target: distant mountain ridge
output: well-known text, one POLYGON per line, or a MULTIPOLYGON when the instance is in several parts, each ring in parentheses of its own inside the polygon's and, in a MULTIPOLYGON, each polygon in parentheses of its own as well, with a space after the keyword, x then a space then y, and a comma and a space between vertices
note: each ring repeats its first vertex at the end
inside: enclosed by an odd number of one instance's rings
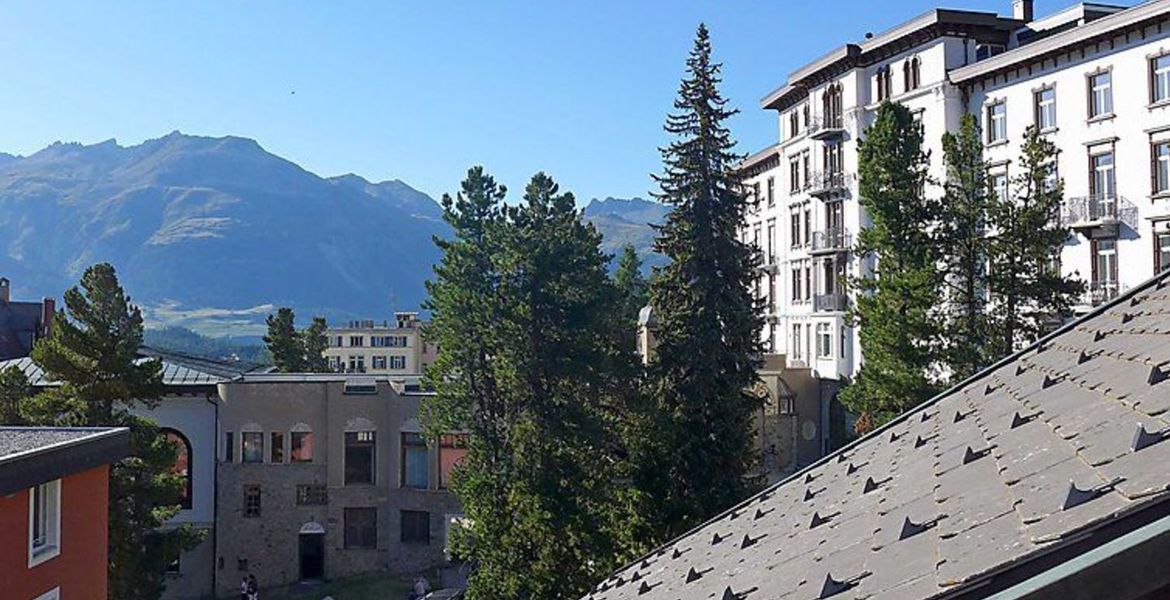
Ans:
MULTIPOLYGON (((449 234, 438 202, 400 180, 372 182, 353 174, 323 178, 263 149, 255 140, 235 136, 207 137, 173 133, 135 145, 122 146, 112 139, 97 144, 55 143, 27 157, 0 153, 0 274, 13 280, 15 298, 59 297, 91 263, 113 262, 134 302, 142 306, 151 326, 182 326, 206 335, 253 336, 263 331, 264 317, 278 306, 292 306, 304 321, 317 313, 337 322, 357 318, 384 318, 393 310, 417 310, 425 295, 424 285, 440 255, 432 238, 449 234)), ((603 232, 607 251, 615 253, 627 242, 649 255, 653 232, 648 224, 660 221, 666 207, 646 200, 609 198, 591 202, 583 212, 603 232)))

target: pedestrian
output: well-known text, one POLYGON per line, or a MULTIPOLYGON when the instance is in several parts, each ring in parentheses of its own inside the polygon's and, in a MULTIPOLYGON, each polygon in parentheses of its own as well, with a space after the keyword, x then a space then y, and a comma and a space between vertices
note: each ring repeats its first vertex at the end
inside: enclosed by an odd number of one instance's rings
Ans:
POLYGON ((241 600, 251 600, 249 592, 249 578, 245 575, 242 579, 239 587, 240 591, 240 596, 241 600))
POLYGON ((248 591, 249 595, 248 600, 258 600, 258 583, 256 578, 253 574, 249 574, 248 579, 248 591))
POLYGON ((425 577, 419 576, 416 580, 413 587, 413 593, 412 597, 416 600, 424 598, 429 591, 430 586, 425 577))

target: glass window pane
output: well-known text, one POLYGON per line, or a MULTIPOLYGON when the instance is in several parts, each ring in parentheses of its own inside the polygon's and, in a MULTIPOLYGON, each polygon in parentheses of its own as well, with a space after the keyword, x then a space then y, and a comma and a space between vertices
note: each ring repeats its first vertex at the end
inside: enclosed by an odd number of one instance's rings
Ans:
POLYGON ((292 432, 290 436, 291 448, 291 458, 292 462, 311 462, 313 453, 312 449, 313 447, 312 432, 292 432))
POLYGON ((243 447, 242 456, 243 462, 248 463, 254 463, 263 462, 264 433, 258 432, 245 432, 241 434, 243 447))

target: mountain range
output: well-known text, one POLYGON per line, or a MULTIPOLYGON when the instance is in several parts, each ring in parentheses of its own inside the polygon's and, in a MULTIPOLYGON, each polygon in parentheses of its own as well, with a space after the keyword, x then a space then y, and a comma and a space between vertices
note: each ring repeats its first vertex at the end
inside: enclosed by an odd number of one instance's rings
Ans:
MULTIPOLYGON (((353 174, 323 178, 263 149, 255 140, 238 137, 201 137, 176 132, 132 146, 122 146, 111 140, 97 144, 57 143, 24 158, 0 153, 0 274, 13 280, 14 297, 60 296, 91 263, 108 260, 118 269, 121 280, 152 326, 183 326, 208 335, 249 335, 259 333, 265 316, 279 306, 292 306, 300 315, 323 314, 332 322, 358 318, 385 318, 392 310, 417 310, 425 295, 424 283, 440 255, 432 240, 449 232, 435 200, 398 179, 374 183, 353 174)), ((604 234, 607 252, 632 242, 653 264, 651 223, 659 222, 666 209, 653 201, 609 199, 590 202, 584 213, 604 234)))

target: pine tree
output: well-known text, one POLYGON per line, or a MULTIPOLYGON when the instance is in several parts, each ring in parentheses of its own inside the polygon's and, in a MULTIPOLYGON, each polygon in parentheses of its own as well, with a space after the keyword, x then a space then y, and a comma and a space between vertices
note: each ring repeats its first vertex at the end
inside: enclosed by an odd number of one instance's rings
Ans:
POLYGON ((21 370, 15 366, 10 366, 0 370, 0 425, 13 426, 26 425, 26 420, 21 410, 21 406, 32 393, 31 387, 27 378, 21 370))
POLYGON ((986 304, 987 286, 987 263, 989 259, 991 239, 987 230, 989 206, 987 172, 982 153, 983 145, 979 126, 974 115, 964 115, 958 132, 944 134, 943 139, 944 158, 947 169, 944 200, 940 208, 938 232, 944 289, 943 318, 945 360, 953 381, 959 381, 979 371, 988 361, 987 349, 990 342, 989 317, 986 304))
POLYGON ((438 242, 445 254, 429 287, 433 320, 428 332, 439 341, 440 355, 429 375, 438 395, 424 408, 424 421, 432 437, 454 428, 469 429, 469 453, 457 469, 452 486, 466 514, 470 530, 452 540, 456 553, 476 563, 468 588, 468 598, 576 598, 617 563, 620 537, 614 531, 626 520, 616 518, 611 435, 605 407, 620 390, 622 368, 633 360, 615 344, 617 293, 609 281, 599 232, 581 221, 572 194, 562 193, 550 178, 538 173, 527 187, 523 205, 503 208, 504 190, 478 168, 471 171, 457 199, 444 198, 445 217, 455 231, 455 240, 438 242))
POLYGON ((153 421, 131 414, 131 408, 154 408, 163 392, 161 364, 156 360, 137 361, 137 352, 142 342, 143 324, 140 310, 129 302, 111 265, 98 263, 85 271, 79 285, 64 293, 65 309, 54 316, 51 336, 36 343, 31 356, 48 377, 63 384, 27 400, 21 408, 31 423, 41 425, 127 427, 130 431, 130 456, 110 466, 109 539, 109 574, 108 595, 111 599, 160 597, 165 586, 165 567, 177 558, 182 550, 192 548, 200 538, 189 526, 160 528, 178 512, 183 482, 172 472, 178 453, 153 421))
POLYGON ((755 487, 749 476, 756 460, 752 449, 754 413, 761 405, 758 397, 746 392, 757 379, 756 371, 763 349, 759 334, 762 324, 750 287, 759 258, 753 248, 739 240, 737 233, 744 221, 747 202, 734 166, 740 159, 725 121, 734 114, 719 91, 721 65, 712 62, 708 29, 700 24, 672 113, 664 129, 675 138, 662 152, 665 172, 655 177, 662 191, 655 196, 673 208, 660 229, 654 247, 670 260, 651 284, 651 302, 658 319, 657 347, 648 374, 647 404, 640 427, 632 427, 629 443, 638 491, 654 502, 641 512, 651 520, 644 539, 651 543, 666 541, 741 499, 755 487))
POLYGON ((992 292, 991 321, 993 339, 991 345, 996 357, 1005 356, 1033 342, 1071 315, 1071 308, 1077 296, 1083 292, 1083 283, 1062 275, 1057 262, 1060 251, 1071 232, 1060 221, 1060 207, 1063 200, 1063 182, 1052 177, 1057 151, 1053 143, 1042 137, 1034 127, 1028 127, 1021 150, 1020 174, 1012 178, 1010 190, 1007 197, 993 199, 989 217, 992 230, 989 283, 992 292))
POLYGON ((324 354, 328 346, 328 340, 326 336, 328 325, 324 317, 314 317, 310 325, 299 333, 302 351, 304 371, 315 373, 324 373, 330 371, 328 361, 324 354))
POLYGON ((305 347, 295 327, 295 315, 292 309, 287 307, 280 307, 275 315, 268 315, 266 322, 268 331, 263 340, 272 356, 274 365, 279 372, 305 372, 305 347))
POLYGON ((648 284, 641 272, 642 263, 633 245, 625 245, 622 249, 614 275, 614 284, 618 291, 622 305, 621 312, 622 319, 627 325, 629 336, 632 336, 635 330, 639 313, 649 300, 648 284))
POLYGON ((927 156, 923 150, 923 129, 906 106, 885 102, 878 110, 874 124, 867 131, 859 153, 860 202, 873 223, 861 231, 856 250, 871 266, 851 283, 858 292, 852 314, 858 327, 863 363, 857 376, 839 395, 842 404, 859 415, 858 428, 861 433, 932 397, 937 388, 929 373, 937 366, 938 327, 933 310, 941 301, 936 242, 931 232, 938 215, 938 203, 925 196, 927 156))

